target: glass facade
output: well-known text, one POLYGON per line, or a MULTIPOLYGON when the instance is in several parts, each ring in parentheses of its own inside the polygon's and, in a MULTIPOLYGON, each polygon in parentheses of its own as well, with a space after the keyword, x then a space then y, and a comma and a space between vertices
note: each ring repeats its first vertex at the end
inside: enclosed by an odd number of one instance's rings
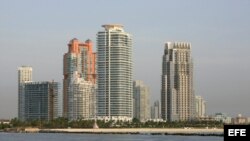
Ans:
POLYGON ((24 84, 24 97, 25 101, 24 108, 24 120, 46 120, 48 121, 53 119, 57 117, 58 115, 58 94, 59 84, 56 82, 28 82, 24 84))

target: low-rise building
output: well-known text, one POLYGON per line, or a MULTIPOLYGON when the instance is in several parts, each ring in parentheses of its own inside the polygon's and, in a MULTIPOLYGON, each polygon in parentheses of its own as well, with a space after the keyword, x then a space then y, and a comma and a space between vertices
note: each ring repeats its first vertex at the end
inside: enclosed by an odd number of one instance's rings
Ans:
POLYGON ((0 124, 10 124, 10 120, 4 119, 0 119, 0 124))
POLYGON ((232 118, 228 116, 226 115, 228 114, 222 113, 215 113, 214 117, 215 121, 219 121, 222 122, 226 124, 231 124, 232 120, 232 118))
POLYGON ((240 114, 238 114, 238 116, 232 119, 232 123, 235 124, 245 124, 249 123, 248 120, 248 118, 243 116, 240 114))

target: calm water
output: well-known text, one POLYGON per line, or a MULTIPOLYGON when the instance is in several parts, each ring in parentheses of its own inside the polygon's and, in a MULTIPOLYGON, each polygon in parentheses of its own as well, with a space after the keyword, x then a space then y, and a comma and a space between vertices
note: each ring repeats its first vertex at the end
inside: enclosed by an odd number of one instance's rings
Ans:
POLYGON ((223 137, 205 136, 182 136, 162 135, 136 135, 124 134, 120 135, 116 134, 72 134, 52 133, 0 133, 0 141, 223 141, 223 137))

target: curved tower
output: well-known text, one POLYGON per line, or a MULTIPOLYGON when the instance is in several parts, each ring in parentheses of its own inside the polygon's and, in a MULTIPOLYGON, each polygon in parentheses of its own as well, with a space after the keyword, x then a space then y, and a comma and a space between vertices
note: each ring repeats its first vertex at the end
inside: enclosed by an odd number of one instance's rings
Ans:
POLYGON ((101 26, 105 29, 97 33, 97 83, 98 87, 97 94, 97 116, 104 118, 111 120, 132 120, 132 40, 131 35, 125 32, 122 25, 116 24, 108 24, 101 26))

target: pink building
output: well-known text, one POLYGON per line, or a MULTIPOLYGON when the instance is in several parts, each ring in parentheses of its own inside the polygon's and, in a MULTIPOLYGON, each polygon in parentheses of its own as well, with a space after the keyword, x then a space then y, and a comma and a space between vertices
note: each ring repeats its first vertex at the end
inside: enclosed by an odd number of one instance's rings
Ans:
POLYGON ((93 83, 94 85, 96 82, 96 53, 93 52, 93 45, 92 41, 88 39, 84 42, 80 42, 78 39, 74 38, 69 42, 68 47, 68 52, 64 54, 63 67, 63 73, 64 77, 63 82, 63 113, 64 117, 67 117, 68 113, 68 99, 70 91, 70 85, 73 81, 73 75, 75 71, 79 77, 79 78, 83 78, 85 81, 89 81, 93 83))

